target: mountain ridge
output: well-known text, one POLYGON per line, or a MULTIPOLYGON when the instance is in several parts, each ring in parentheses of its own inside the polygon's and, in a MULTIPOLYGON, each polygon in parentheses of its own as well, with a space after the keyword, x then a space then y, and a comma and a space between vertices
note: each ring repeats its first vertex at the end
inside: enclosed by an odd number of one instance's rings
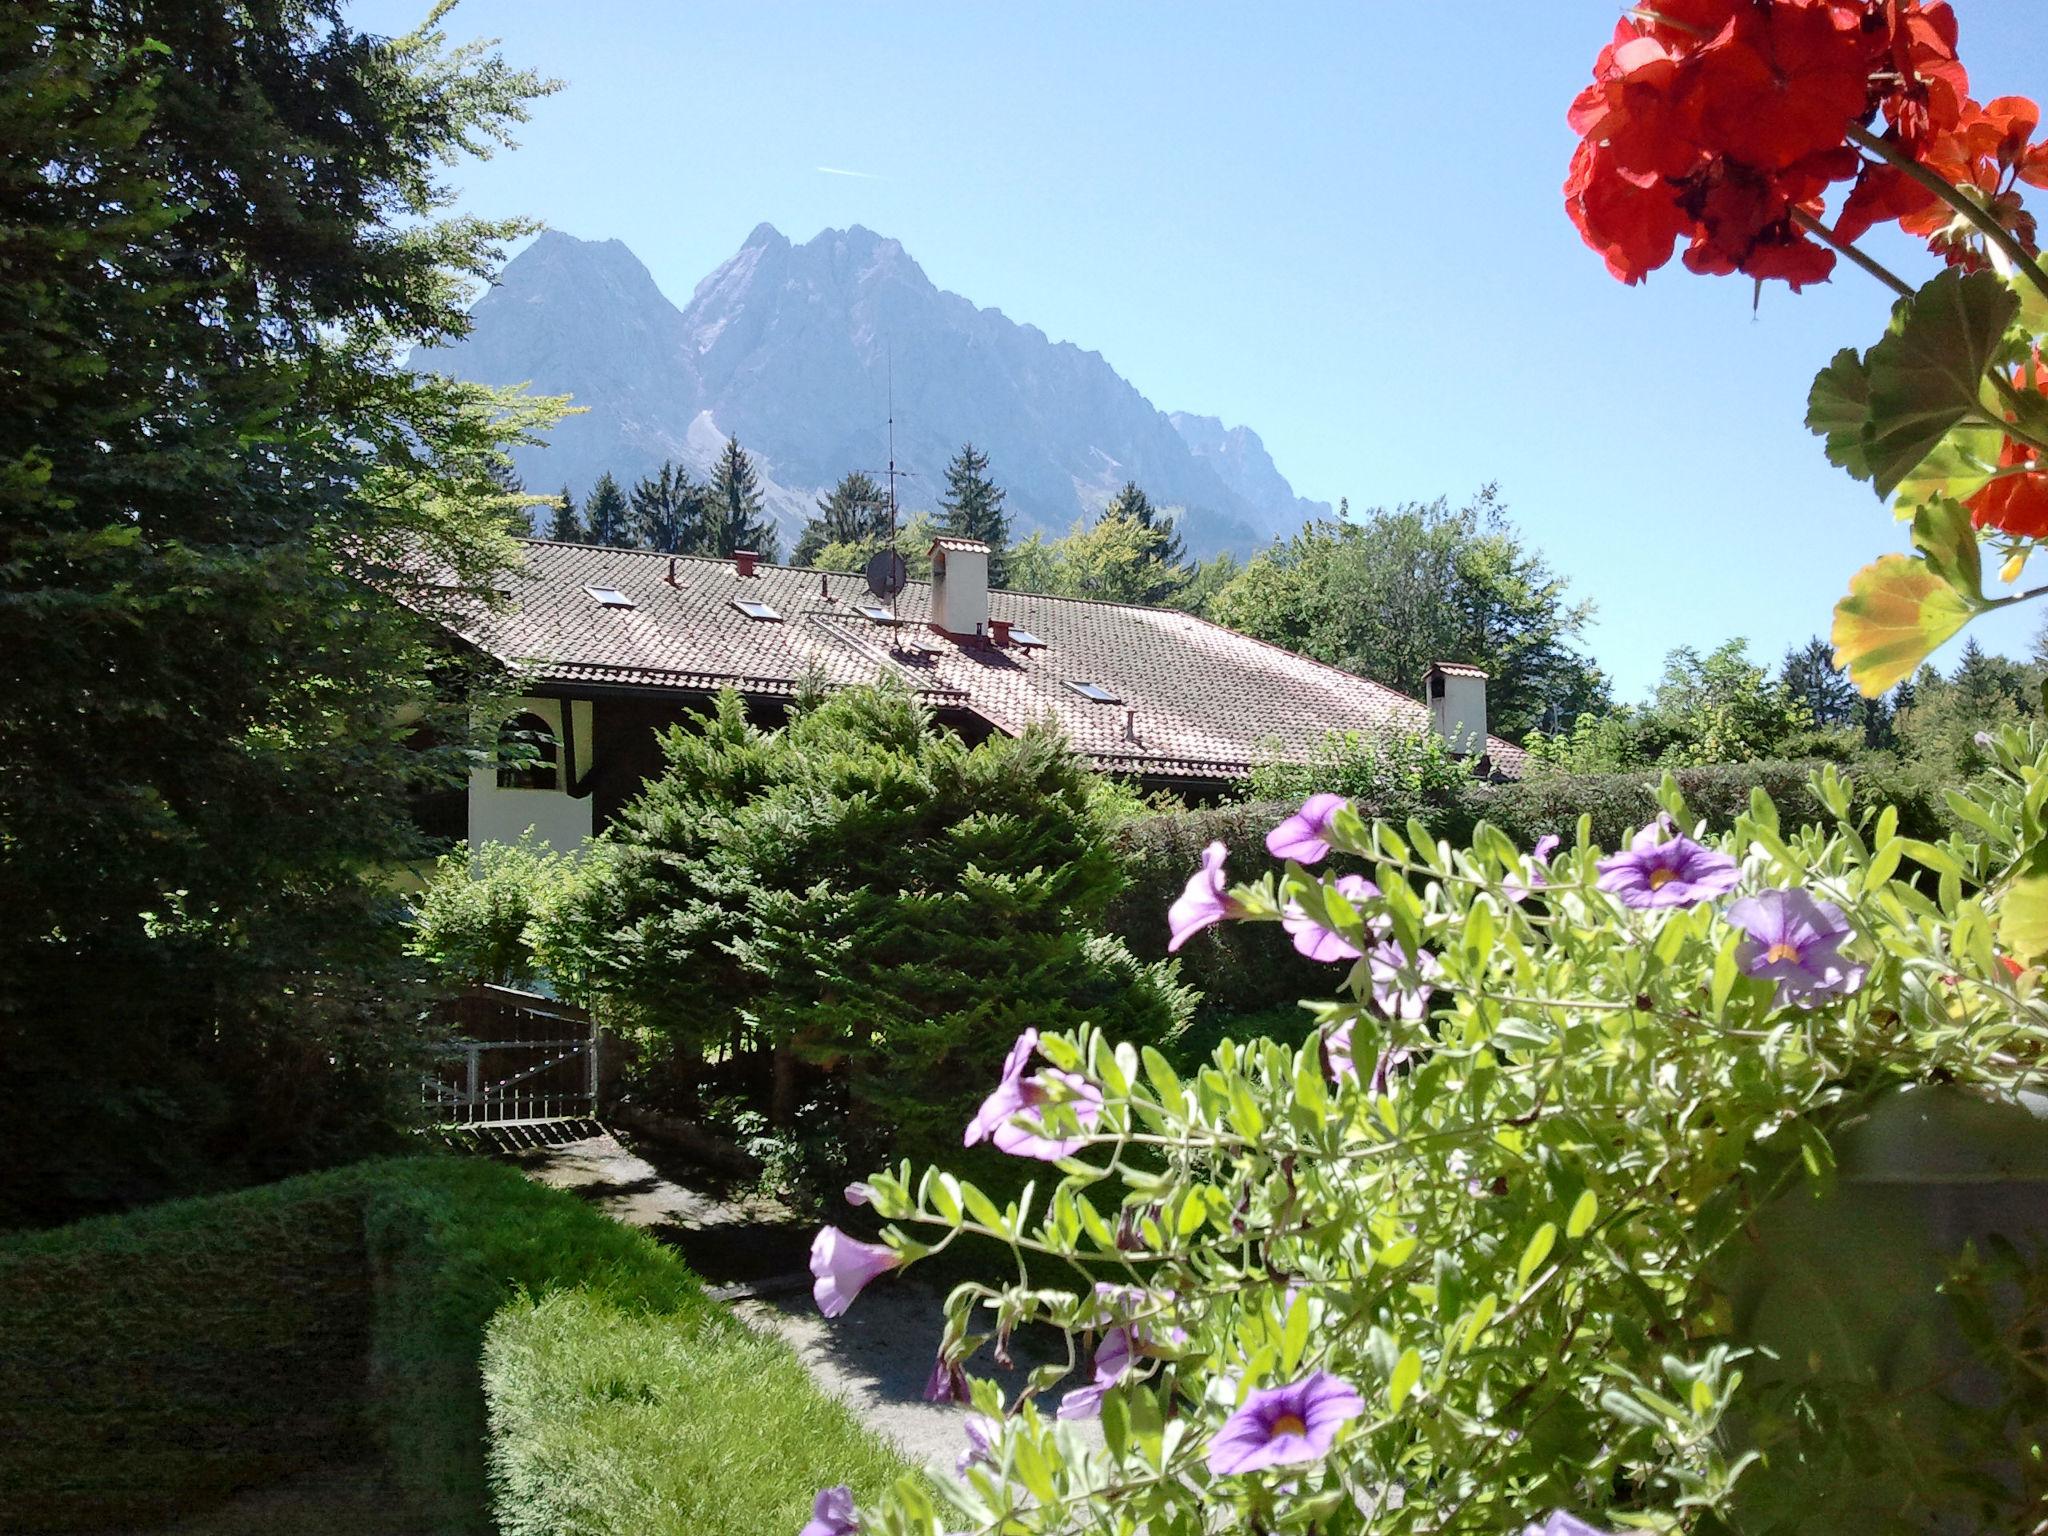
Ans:
POLYGON ((1055 536, 1101 507, 1125 479, 1137 479, 1157 505, 1184 507, 1183 529, 1192 552, 1250 551, 1329 507, 1295 495, 1255 432, 1209 417, 1160 411, 1100 355, 937 286, 898 241, 857 224, 796 243, 765 221, 677 307, 625 244, 546 231, 511 260, 473 307, 470 337, 414 356, 413 364, 491 383, 526 383, 589 408, 554 427, 546 445, 515 451, 515 468, 536 492, 566 484, 579 497, 607 469, 625 485, 671 457, 701 476, 729 436, 737 436, 758 462, 768 506, 791 539, 820 492, 852 468, 878 473, 886 463, 892 375, 898 466, 912 478, 901 494, 906 510, 939 503, 945 463, 964 440, 986 451, 1008 496, 1016 538, 1038 529, 1055 536))

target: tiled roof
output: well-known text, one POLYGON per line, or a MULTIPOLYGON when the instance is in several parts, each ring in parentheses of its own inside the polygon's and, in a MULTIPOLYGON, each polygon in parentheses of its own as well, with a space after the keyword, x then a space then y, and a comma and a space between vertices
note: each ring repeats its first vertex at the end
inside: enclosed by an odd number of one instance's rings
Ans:
POLYGON ((1485 680, 1489 674, 1483 669, 1469 664, 1439 661, 1431 664, 1431 669, 1447 675, 1485 680))
MULTIPOLYGON (((468 626, 469 638, 505 661, 527 666, 538 681, 699 692, 730 684, 745 692, 787 697, 808 674, 842 687, 896 675, 933 705, 969 709, 1008 733, 1050 715, 1083 753, 1115 771, 1204 779, 1239 775, 1266 756, 1307 757, 1330 731, 1352 730, 1387 736, 1428 730, 1427 707, 1396 691, 1175 610, 998 591, 989 593, 989 613, 1043 639, 1044 649, 998 648, 986 641, 940 635, 926 625, 930 585, 913 581, 895 602, 898 626, 877 625, 855 609, 872 600, 860 578, 765 564, 744 579, 727 560, 529 540, 525 573, 512 579, 509 606, 468 626), (601 606, 584 587, 614 587, 633 601, 631 608, 601 606), (732 605, 736 597, 769 604, 780 620, 750 618, 732 605), (1067 684, 1093 682, 1117 697, 1115 704, 1090 701, 1067 684), (1135 741, 1126 736, 1126 710, 1136 710, 1135 741)), ((1522 750, 1490 738, 1489 757, 1495 772, 1520 775, 1522 750)))

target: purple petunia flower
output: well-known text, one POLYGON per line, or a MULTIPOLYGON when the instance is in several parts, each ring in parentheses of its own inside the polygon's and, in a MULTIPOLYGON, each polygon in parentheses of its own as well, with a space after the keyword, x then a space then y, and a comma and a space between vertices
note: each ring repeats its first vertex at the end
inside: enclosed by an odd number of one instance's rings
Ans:
POLYGON ((1049 1067, 1028 1076, 1024 1074, 1039 1041, 1036 1029, 1028 1029, 1018 1037, 1007 1058, 997 1087, 983 1102, 964 1134, 964 1145, 971 1146, 990 1139, 998 1150, 1017 1156, 1056 1162, 1086 1144, 1086 1134, 1055 1139, 1045 1136, 1041 1106, 1056 1102, 1067 1105, 1085 1133, 1101 1115, 1101 1090, 1079 1075, 1049 1067))
POLYGON ((815 1498, 811 1520, 802 1528, 798 1536, 857 1536, 861 1526, 854 1510, 853 1498, 849 1485, 839 1485, 821 1490, 815 1498))
POLYGON ((1317 1371, 1300 1381, 1280 1387, 1254 1391, 1222 1425, 1210 1445, 1206 1461, 1211 1474, 1228 1475, 1312 1461, 1327 1453, 1340 1426, 1363 1413, 1364 1401, 1352 1386, 1328 1372, 1317 1371))
POLYGON ((1243 915, 1244 907, 1228 895, 1225 887, 1224 864, 1227 857, 1226 845, 1218 839, 1205 848, 1200 867, 1188 882, 1181 896, 1170 905, 1168 915, 1170 934, 1168 953, 1175 952, 1194 934, 1219 922, 1243 915))
POLYGON ((1269 853, 1276 859, 1291 859, 1306 866, 1317 863, 1329 854, 1332 824, 1335 814, 1349 804, 1344 797, 1333 793, 1321 793, 1309 797, 1298 811, 1281 822, 1268 833, 1266 843, 1269 853))
POLYGON ((860 1207, 870 1205, 873 1195, 873 1189, 865 1182, 857 1181, 846 1185, 844 1192, 844 1198, 849 1205, 860 1207))
POLYGON ((1625 905, 1637 909, 1684 908, 1726 893, 1736 885, 1740 873, 1734 858, 1703 846, 1681 834, 1660 843, 1661 821, 1638 831, 1627 851, 1599 860, 1597 888, 1618 896, 1625 905))
MULTIPOLYGON (((1296 950, 1311 960, 1326 962, 1359 958, 1362 952, 1350 942, 1312 918, 1299 903, 1290 902, 1282 920, 1282 926, 1292 936, 1296 950)), ((1350 874, 1339 877, 1334 884, 1338 893, 1355 906, 1380 894, 1378 887, 1362 876, 1350 874)), ((1377 933, 1388 926, 1384 918, 1367 923, 1368 930, 1377 933)))
POLYGON ((902 1258, 885 1246, 858 1241, 831 1225, 820 1229, 811 1247, 810 1267, 815 1279, 813 1294, 819 1309, 829 1319, 842 1315, 865 1286, 878 1275, 898 1266, 902 1258))
POLYGON ((956 1458, 956 1474, 962 1477, 975 1465, 994 1466, 993 1450, 995 1438, 1000 1431, 998 1422, 982 1414, 969 1414, 963 1425, 968 1444, 956 1458))
POLYGON ((1135 1354, 1131 1329, 1118 1325, 1106 1332, 1097 1347, 1093 1363, 1093 1380, 1088 1386, 1066 1392, 1057 1411, 1057 1417, 1068 1420, 1090 1418, 1099 1414, 1103 1395, 1130 1370, 1135 1354))
MULTIPOLYGON (((1347 1020, 1328 1033, 1324 1040, 1324 1055, 1331 1077, 1339 1083, 1359 1076, 1352 1045, 1355 1020, 1347 1020)), ((1414 1052, 1407 1047, 1394 1047, 1381 1050, 1376 1057, 1369 1090, 1375 1095, 1384 1095, 1391 1091, 1393 1071, 1413 1057, 1414 1052)))
POLYGON ((1536 889, 1546 886, 1548 861, 1560 844, 1561 838, 1556 834, 1544 834, 1537 841, 1531 855, 1532 865, 1529 882, 1525 884, 1519 875, 1510 875, 1503 881, 1503 888, 1510 901, 1518 903, 1524 900, 1536 889))
POLYGON ((1779 1001, 1804 1008, 1816 1007, 1830 996, 1850 993, 1861 984, 1866 967, 1844 959, 1838 951, 1854 931, 1841 908, 1798 889, 1774 889, 1758 893, 1734 903, 1727 912, 1728 921, 1746 934, 1737 946, 1736 961, 1746 975, 1777 982, 1779 1001))
POLYGON ((1404 949, 1393 940, 1384 940, 1375 945, 1368 958, 1374 1004, 1385 1016, 1413 1022, 1423 1018, 1434 990, 1428 982, 1441 974, 1441 966, 1434 955, 1426 951, 1417 952, 1411 961, 1404 949))
POLYGON ((971 1400, 968 1380, 963 1366, 942 1349, 938 1354, 924 1390, 923 1397, 926 1402, 964 1404, 971 1400))
POLYGON ((1521 1536, 1616 1536, 1616 1534, 1597 1528, 1569 1513, 1561 1510, 1551 1512, 1547 1519, 1540 1523, 1532 1523, 1524 1529, 1521 1536))

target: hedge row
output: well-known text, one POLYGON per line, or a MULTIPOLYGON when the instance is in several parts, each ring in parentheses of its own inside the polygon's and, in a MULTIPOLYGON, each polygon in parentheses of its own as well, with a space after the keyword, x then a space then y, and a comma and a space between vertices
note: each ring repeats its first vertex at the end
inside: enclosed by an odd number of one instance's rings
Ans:
MULTIPOLYGON (((1362 813, 1401 820, 1416 814, 1441 838, 1464 843, 1482 818, 1527 848, 1548 832, 1572 841, 1582 814, 1590 819, 1593 843, 1616 849, 1657 812, 1655 793, 1661 770, 1621 773, 1545 776, 1512 783, 1467 785, 1451 801, 1424 807, 1359 805, 1362 813)), ((1265 833, 1295 805, 1245 802, 1130 822, 1118 834, 1129 883, 1110 911, 1111 927, 1143 959, 1163 955, 1168 935, 1165 911, 1198 864, 1204 846, 1219 839, 1230 849, 1230 870, 1245 876, 1269 867, 1265 833)), ((1264 925, 1222 925, 1197 936, 1181 951, 1183 979, 1203 992, 1205 1017, 1267 1011, 1330 990, 1328 969, 1302 960, 1278 931, 1264 925)), ((1726 830, 1747 807, 1753 788, 1769 793, 1788 826, 1822 820, 1826 815, 1807 787, 1820 762, 1767 761, 1676 770, 1676 777, 1692 811, 1714 830, 1726 830)), ((1937 791, 1888 767, 1874 764, 1848 769, 1859 811, 1894 803, 1905 834, 1936 841, 1951 829, 1937 791)))
POLYGON ((433 1157, 374 1163, 0 1241, 0 1529, 12 1533, 96 1531, 151 1526, 251 1487, 338 1463, 379 1462, 396 1506, 393 1526, 460 1533, 590 1530, 733 1534, 798 1529, 816 1487, 845 1479, 870 1494, 903 1469, 895 1455, 814 1388, 787 1347, 747 1332, 658 1243, 498 1164, 433 1157), (753 1476, 719 1479, 678 1503, 668 1456, 698 1467, 710 1458, 753 1467, 753 1476), (767 1466, 759 1455, 764 1397, 806 1429, 767 1466), (521 1345, 535 1319, 579 1318, 573 1347, 542 1358, 521 1345), (606 1512, 571 1526, 560 1514, 602 1488, 606 1512), (668 1443, 643 1434, 647 1404, 663 1404, 668 1443), (618 1360, 609 1376, 580 1362, 618 1360))

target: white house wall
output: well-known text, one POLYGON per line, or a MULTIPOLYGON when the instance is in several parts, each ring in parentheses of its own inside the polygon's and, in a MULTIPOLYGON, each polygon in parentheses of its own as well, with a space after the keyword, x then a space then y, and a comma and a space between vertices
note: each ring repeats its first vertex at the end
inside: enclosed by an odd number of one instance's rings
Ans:
MULTIPOLYGON (((593 749, 593 705, 588 701, 575 701, 567 706, 573 709, 574 763, 563 763, 557 776, 562 789, 500 788, 494 767, 483 767, 472 771, 468 795, 468 834, 472 850, 491 842, 515 842, 530 830, 538 840, 557 852, 576 852, 593 836, 594 804, 592 797, 572 798, 565 788, 590 769, 593 749)), ((509 705, 506 716, 527 712, 545 720, 557 736, 559 758, 565 756, 561 714, 564 700, 523 698, 509 705)))

